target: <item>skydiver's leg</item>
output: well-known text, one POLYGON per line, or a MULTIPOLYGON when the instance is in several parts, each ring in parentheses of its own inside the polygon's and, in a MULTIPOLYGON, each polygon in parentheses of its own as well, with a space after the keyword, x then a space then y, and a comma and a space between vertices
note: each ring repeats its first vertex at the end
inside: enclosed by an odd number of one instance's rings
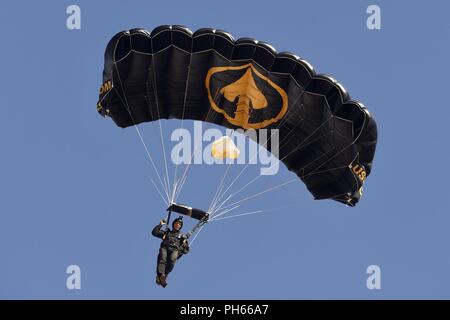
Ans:
POLYGON ((165 270, 167 265, 167 257, 168 255, 167 248, 163 247, 161 247, 159 251, 157 265, 157 272, 158 276, 162 274, 165 274, 165 270))
POLYGON ((176 262, 178 258, 179 253, 178 250, 172 250, 174 251, 170 251, 168 257, 166 268, 165 271, 167 276, 171 271, 172 271, 176 262))

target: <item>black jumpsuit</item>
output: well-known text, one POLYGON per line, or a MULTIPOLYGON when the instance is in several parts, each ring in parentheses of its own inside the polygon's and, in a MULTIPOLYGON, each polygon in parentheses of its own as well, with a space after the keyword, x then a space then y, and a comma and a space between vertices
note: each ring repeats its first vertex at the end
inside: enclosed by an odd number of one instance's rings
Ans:
POLYGON ((153 228, 152 233, 153 236, 163 239, 160 248, 157 261, 157 274, 160 275, 162 274, 167 275, 171 272, 178 258, 183 254, 188 253, 189 249, 185 236, 181 232, 169 230, 165 231, 161 230, 162 225, 158 225, 153 228))

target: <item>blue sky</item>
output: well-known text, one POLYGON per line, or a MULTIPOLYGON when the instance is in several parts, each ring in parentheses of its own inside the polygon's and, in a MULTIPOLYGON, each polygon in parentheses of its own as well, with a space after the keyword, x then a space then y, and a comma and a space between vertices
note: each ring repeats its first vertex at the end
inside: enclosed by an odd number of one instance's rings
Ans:
MULTIPOLYGON (((413 299, 450 298, 449 211, 448 171, 445 166, 449 161, 448 93, 450 6, 447 2, 369 1, 276 1, 230 1, 225 4, 218 1, 3 1, 0 5, 0 26, 3 31, 0 55, 1 118, 0 133, 0 299, 207 299, 413 299), (300 181, 250 201, 240 211, 264 209, 264 214, 219 221, 207 225, 192 245, 191 253, 178 262, 166 290, 154 285, 155 261, 159 242, 148 233, 164 214, 164 205, 151 184, 152 171, 135 129, 121 130, 95 112, 103 65, 103 53, 109 38, 119 31, 140 26, 150 30, 162 24, 182 24, 194 31, 202 26, 228 30, 236 38, 249 36, 268 42, 280 51, 291 51, 307 59, 318 72, 332 75, 342 83, 354 98, 363 102, 378 119, 379 140, 372 173, 365 184, 365 194, 356 208, 350 208, 333 201, 314 201, 300 181), (366 26, 366 8, 371 4, 380 5, 382 15, 382 30, 368 30, 366 26), (66 267, 73 264, 81 266, 82 290, 67 290, 66 285, 66 267), (81 7, 82 30, 68 30, 66 8, 73 3, 81 7), (368 290, 366 286, 366 267, 380 265, 382 290, 368 290)), ((201 207, 207 207, 224 171, 224 166, 194 166, 179 201, 201 207)), ((163 165, 157 125, 141 126, 144 137, 162 170, 163 165)), ((243 197, 292 178, 293 174, 282 166, 279 175, 261 178, 261 184, 244 192, 243 197)), ((251 166, 240 181, 241 187, 258 173, 258 166, 251 166)), ((165 136, 180 124, 176 121, 162 121, 165 136)), ((231 177, 240 171, 233 167, 231 177)))

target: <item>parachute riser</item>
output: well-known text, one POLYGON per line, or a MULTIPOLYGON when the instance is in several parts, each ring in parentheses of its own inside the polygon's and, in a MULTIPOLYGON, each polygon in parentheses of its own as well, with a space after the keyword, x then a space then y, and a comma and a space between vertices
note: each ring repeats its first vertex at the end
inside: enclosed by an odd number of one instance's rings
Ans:
POLYGON ((196 231, 207 223, 209 222, 209 213, 208 213, 186 234, 186 237, 187 239, 191 237, 196 231))
POLYGON ((168 222, 166 222, 166 226, 165 230, 167 231, 169 229, 170 221, 172 212, 173 211, 169 210, 166 221, 168 222))

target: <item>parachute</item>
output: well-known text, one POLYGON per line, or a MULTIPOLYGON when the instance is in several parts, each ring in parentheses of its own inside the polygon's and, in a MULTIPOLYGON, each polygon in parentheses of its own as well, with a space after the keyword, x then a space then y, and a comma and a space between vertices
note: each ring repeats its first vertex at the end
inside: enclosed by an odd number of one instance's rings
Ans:
MULTIPOLYGON (((123 128, 160 119, 190 119, 208 122, 232 129, 254 130, 279 129, 280 142, 278 158, 303 181, 315 199, 331 199, 353 206, 359 201, 364 183, 370 173, 377 143, 377 128, 375 120, 363 104, 352 100, 344 87, 331 77, 317 74, 306 60, 287 52, 278 52, 269 44, 249 38, 234 39, 228 32, 208 28, 200 29, 194 33, 185 27, 164 25, 156 28, 151 32, 141 29, 134 29, 118 33, 111 39, 106 48, 103 78, 97 109, 101 115, 111 118, 117 126, 123 128)), ((272 143, 263 146, 270 152, 272 143)))
POLYGON ((213 142, 211 149, 211 153, 214 158, 219 159, 229 158, 230 159, 234 159, 238 158, 240 154, 240 150, 237 148, 232 139, 228 136, 224 136, 220 138, 213 142))

